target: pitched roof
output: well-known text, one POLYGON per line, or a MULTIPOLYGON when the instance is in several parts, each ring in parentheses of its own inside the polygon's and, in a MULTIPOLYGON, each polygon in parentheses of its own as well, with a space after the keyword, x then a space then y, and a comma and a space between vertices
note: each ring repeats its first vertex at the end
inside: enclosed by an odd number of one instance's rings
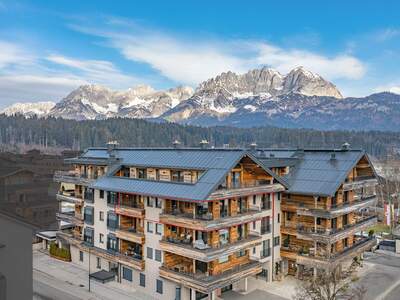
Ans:
MULTIPOLYGON (((202 201, 207 199, 208 197, 224 179, 226 175, 244 156, 248 156, 262 167, 279 182, 285 185, 285 181, 267 168, 250 153, 247 150, 239 149, 162 149, 150 148, 146 149, 134 148, 119 148, 114 151, 114 156, 118 158, 117 165, 136 166, 181 169, 196 169, 204 171, 195 184, 189 183, 159 181, 108 176, 104 176, 95 181, 91 186, 93 188, 111 191, 118 191, 136 194, 134 193, 158 197, 166 197, 174 199, 183 199, 189 201, 202 201)), ((99 157, 104 154, 104 149, 99 149, 100 153, 96 154, 97 149, 89 149, 83 156, 95 156, 99 157)), ((114 164, 111 169, 116 169, 114 164)))
MULTIPOLYGON (((349 149, 344 150, 336 149, 304 149, 300 150, 288 149, 258 149, 255 153, 266 167, 278 167, 286 164, 291 167, 289 173, 284 178, 289 186, 288 191, 290 193, 297 194, 327 196, 334 196, 337 190, 344 181, 350 172, 364 155, 369 160, 368 156, 363 150, 349 149), (335 159, 331 159, 332 153, 335 153, 335 159)), ((375 171, 371 163, 372 170, 375 171)))

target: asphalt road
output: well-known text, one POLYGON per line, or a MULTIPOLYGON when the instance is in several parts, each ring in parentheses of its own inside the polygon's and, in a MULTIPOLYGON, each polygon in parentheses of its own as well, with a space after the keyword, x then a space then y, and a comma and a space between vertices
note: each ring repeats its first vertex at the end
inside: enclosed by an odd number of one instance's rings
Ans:
POLYGON ((78 298, 67 293, 61 289, 57 288, 46 283, 45 282, 34 279, 33 282, 33 288, 34 292, 33 299, 36 300, 79 300, 82 298, 78 298))

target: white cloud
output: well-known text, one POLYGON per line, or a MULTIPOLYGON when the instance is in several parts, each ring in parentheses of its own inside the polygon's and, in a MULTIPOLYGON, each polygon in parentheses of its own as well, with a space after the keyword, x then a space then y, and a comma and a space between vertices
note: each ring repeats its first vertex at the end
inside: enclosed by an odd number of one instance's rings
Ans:
POLYGON ((383 85, 385 86, 379 86, 374 89, 374 92, 389 92, 393 93, 400 94, 400 85, 398 82, 397 84, 393 83, 394 84, 383 85))
POLYGON ((59 100, 67 95, 73 89, 83 84, 94 83, 101 84, 115 88, 126 88, 140 82, 135 77, 126 75, 122 72, 110 62, 99 60, 87 60, 71 58, 66 56, 53 54, 45 57, 40 57, 24 49, 20 46, 14 43, 0 40, 0 82, 0 108, 17 101, 21 102, 50 100, 55 101, 59 100))
POLYGON ((76 59, 60 55, 53 54, 46 57, 47 60, 58 65, 60 65, 71 68, 72 71, 78 72, 78 74, 88 82, 95 83, 103 84, 115 88, 126 88, 127 86, 131 86, 136 83, 138 83, 138 79, 132 76, 125 75, 109 61, 97 60, 84 60, 76 59))
POLYGON ((396 28, 385 28, 387 29, 380 30, 374 33, 373 35, 375 40, 379 42, 385 42, 394 38, 400 36, 400 29, 396 28))
POLYGON ((219 40, 181 37, 141 27, 133 23, 125 22, 113 22, 107 24, 108 28, 103 30, 101 29, 75 25, 70 26, 81 32, 102 37, 106 39, 111 47, 118 49, 125 58, 137 62, 146 63, 166 77, 180 83, 195 85, 204 80, 226 71, 244 72, 250 69, 266 65, 285 73, 291 69, 301 65, 331 80, 339 78, 352 79, 360 79, 364 74, 367 68, 360 60, 353 56, 346 54, 339 54, 332 56, 328 56, 301 49, 287 49, 261 40, 219 40), (116 23, 118 28, 112 26, 116 23))

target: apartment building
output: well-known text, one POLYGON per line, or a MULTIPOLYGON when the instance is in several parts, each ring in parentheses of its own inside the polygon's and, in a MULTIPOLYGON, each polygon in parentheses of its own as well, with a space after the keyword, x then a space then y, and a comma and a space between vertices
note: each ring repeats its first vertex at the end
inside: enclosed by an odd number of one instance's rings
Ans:
POLYGON ((365 152, 360 150, 351 150, 348 144, 344 144, 341 150, 263 150, 254 154, 266 165, 274 171, 274 166, 288 166, 288 174, 284 177, 289 189, 284 193, 281 205, 282 216, 281 229, 281 240, 282 273, 296 276, 300 278, 309 275, 317 276, 318 270, 332 269, 336 266, 351 262, 354 257, 361 256, 363 252, 372 248, 376 243, 373 236, 368 235, 367 229, 374 225, 378 221, 375 213, 377 176, 371 163, 365 152))
POLYGON ((55 173, 55 180, 61 183, 57 197, 60 204, 60 211, 57 216, 60 221, 59 243, 70 248, 73 263, 82 264, 94 277, 97 271, 103 270, 122 284, 129 285, 157 299, 214 299, 229 289, 245 291, 250 277, 264 284, 281 275, 281 208, 282 192, 289 187, 282 176, 286 175, 287 166, 274 166, 274 172, 263 164, 251 151, 240 149, 148 149, 120 148, 111 143, 107 148, 90 148, 79 157, 65 161, 73 166, 73 171, 55 173))

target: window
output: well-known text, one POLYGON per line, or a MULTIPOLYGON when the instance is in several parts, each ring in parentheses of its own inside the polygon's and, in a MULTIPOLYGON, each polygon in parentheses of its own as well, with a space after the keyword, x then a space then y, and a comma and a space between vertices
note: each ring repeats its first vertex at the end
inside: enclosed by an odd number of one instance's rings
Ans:
POLYGON ((101 261, 100 257, 97 257, 96 260, 97 261, 96 266, 98 269, 101 269, 101 261))
POLYGON ((172 170, 171 173, 171 180, 177 182, 183 182, 184 180, 183 172, 174 170, 172 170))
POLYGON ((99 236, 99 243, 104 243, 104 234, 100 233, 99 236))
POLYGON ((321 225, 321 218, 317 217, 316 223, 317 225, 321 225))
POLYGON ((85 223, 92 225, 94 224, 94 220, 93 216, 94 212, 94 208, 92 207, 86 206, 84 209, 84 219, 85 223))
POLYGON ((84 260, 84 255, 82 251, 79 251, 79 259, 82 263, 84 260))
POLYGON ((158 208, 162 208, 162 203, 161 199, 157 198, 155 198, 155 206, 158 208))
POLYGON ((276 237, 274 237, 274 246, 278 246, 280 243, 280 237, 278 236, 276 237))
POLYGON ((257 253, 256 252, 256 247, 253 247, 253 254, 257 253))
POLYGON ((277 222, 280 223, 280 213, 278 213, 277 216, 277 222))
POLYGON ((88 202, 93 203, 94 201, 94 189, 90 188, 85 188, 84 195, 84 200, 88 202))
POLYGON ((253 224, 253 229, 256 229, 256 221, 255 221, 251 224, 253 224))
POLYGON ((123 279, 127 280, 132 282, 132 270, 128 268, 124 267, 123 268, 123 279))
POLYGON ((104 199, 104 190, 99 190, 99 198, 104 199))
POLYGON ((238 251, 236 255, 237 258, 242 257, 246 255, 246 250, 243 249, 243 250, 238 251))
POLYGON ((113 192, 107 192, 107 204, 112 205, 116 204, 118 199, 118 197, 117 193, 113 192))
POLYGON ((107 237, 107 250, 116 251, 114 252, 118 251, 117 239, 115 235, 113 234, 109 234, 107 237))
POLYGON ((277 200, 280 201, 281 199, 281 193, 277 193, 277 200))
POLYGON ((147 206, 150 207, 154 207, 154 197, 147 197, 147 206))
POLYGON ((114 230, 118 228, 118 217, 115 213, 110 211, 110 212, 107 213, 107 228, 114 230))
POLYGON ((146 169, 140 168, 138 168, 137 171, 137 175, 139 176, 136 176, 140 179, 145 179, 147 178, 147 174, 146 169))
POLYGON ((156 289, 157 293, 162 294, 163 294, 163 281, 157 279, 156 282, 156 289))
POLYGON ((253 205, 256 205, 256 195, 253 195, 253 205))
POLYGON ((93 242, 94 230, 93 228, 86 227, 84 230, 84 241, 89 244, 92 245, 93 245, 94 241, 93 242))
POLYGON ((145 274, 141 273, 140 274, 140 286, 145 287, 145 274))
POLYGON ((163 225, 162 224, 158 224, 157 222, 156 227, 156 234, 161 235, 162 235, 163 227, 163 225))
POLYGON ((219 263, 224 263, 228 261, 229 260, 229 256, 227 255, 223 256, 221 256, 218 260, 219 263))
POLYGON ((153 233, 153 223, 152 222, 148 222, 147 220, 147 232, 152 233, 153 233))
POLYGON ((162 260, 162 257, 161 252, 162 254, 161 250, 155 249, 155 260, 159 262, 163 261, 162 260))
POLYGON ((99 219, 100 221, 104 221, 104 213, 105 212, 101 211, 99 213, 99 219))
POLYGON ((151 247, 147 247, 147 258, 149 259, 153 259, 153 249, 151 247))

